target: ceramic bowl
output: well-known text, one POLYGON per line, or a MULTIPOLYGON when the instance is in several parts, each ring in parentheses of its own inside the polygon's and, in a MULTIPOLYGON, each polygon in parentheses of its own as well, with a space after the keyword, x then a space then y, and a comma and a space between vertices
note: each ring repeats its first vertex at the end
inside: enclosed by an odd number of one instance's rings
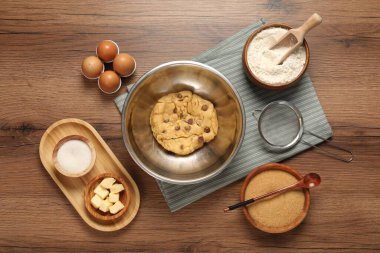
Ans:
POLYGON ((244 48, 242 58, 242 63, 246 74, 252 83, 260 87, 272 90, 279 90, 291 87, 299 82, 306 70, 309 64, 310 53, 308 45, 305 39, 303 42, 303 45, 305 49, 306 53, 306 60, 303 68, 299 74, 296 78, 289 82, 280 84, 275 84, 277 85, 267 83, 259 79, 253 72, 249 66, 248 61, 248 50, 249 46, 256 35, 262 31, 269 28, 278 27, 288 29, 293 28, 285 24, 278 23, 274 23, 263 26, 252 33, 246 42, 244 48))
POLYGON ((80 135, 71 135, 65 137, 58 142, 55 147, 53 151, 53 161, 56 169, 62 174, 68 177, 79 177, 83 176, 89 172, 90 172, 93 167, 95 163, 96 157, 96 152, 94 147, 92 143, 86 138, 80 135), (57 155, 59 148, 66 142, 70 140, 79 140, 85 142, 89 147, 91 151, 91 155, 92 157, 90 165, 82 171, 77 173, 71 173, 66 170, 63 168, 61 166, 57 159, 57 155))
MULTIPOLYGON (((305 200, 302 212, 300 214, 293 222, 286 226, 276 227, 270 227, 263 224, 253 219, 249 213, 247 207, 243 207, 243 211, 246 218, 249 222, 251 224, 256 228, 262 231, 269 233, 283 233, 291 230, 298 226, 302 222, 306 216, 308 212, 310 205, 310 193, 308 189, 303 189, 304 197, 305 195, 305 200)), ((288 166, 282 164, 274 163, 270 163, 263 165, 256 168, 247 176, 241 188, 240 195, 240 201, 245 201, 245 193, 248 185, 251 180, 257 175, 264 171, 273 170, 279 170, 284 171, 294 176, 298 180, 302 180, 302 175, 292 168, 288 166)), ((255 203, 251 204, 255 206, 255 203)))

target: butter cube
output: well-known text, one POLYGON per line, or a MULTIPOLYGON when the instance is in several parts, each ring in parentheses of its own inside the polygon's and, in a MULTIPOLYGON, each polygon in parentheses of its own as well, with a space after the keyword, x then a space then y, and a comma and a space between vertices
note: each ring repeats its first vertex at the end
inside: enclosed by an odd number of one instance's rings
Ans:
POLYGON ((116 184, 112 185, 110 189, 112 193, 118 193, 124 190, 124 188, 122 184, 116 184))
POLYGON ((110 177, 108 178, 104 178, 100 184, 102 186, 107 189, 110 189, 113 184, 114 184, 116 180, 114 178, 110 177))
POLYGON ((108 198, 104 200, 103 200, 99 208, 99 210, 101 210, 103 212, 107 212, 111 209, 109 209, 112 204, 109 200, 108 198))
POLYGON ((109 201, 113 203, 117 203, 115 202, 119 201, 119 193, 112 193, 112 191, 109 195, 109 201))
POLYGON ((91 202, 92 206, 97 209, 99 209, 100 205, 101 205, 103 200, 96 194, 92 197, 91 202))
POLYGON ((98 195, 100 195, 98 196, 102 199, 104 199, 108 196, 109 192, 106 188, 105 190, 101 185, 99 185, 95 188, 94 193, 98 195))
POLYGON ((115 204, 110 207, 109 208, 111 214, 115 214, 117 213, 124 208, 124 205, 119 201, 118 200, 115 204))

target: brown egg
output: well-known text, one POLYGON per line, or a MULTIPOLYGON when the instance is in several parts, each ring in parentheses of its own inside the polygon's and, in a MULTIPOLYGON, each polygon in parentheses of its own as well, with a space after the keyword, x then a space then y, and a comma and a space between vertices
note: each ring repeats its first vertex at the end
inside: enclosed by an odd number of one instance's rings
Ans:
POLYGON ((119 76, 113 71, 109 70, 107 70, 100 75, 100 77, 98 81, 99 88, 105 93, 110 94, 114 93, 119 90, 119 89, 121 85, 121 80, 119 76))
POLYGON ((116 43, 110 40, 105 40, 101 42, 100 42, 97 47, 97 56, 102 60, 107 63, 112 61, 118 53, 119 51, 119 49, 116 43))
POLYGON ((136 67, 136 63, 134 58, 128 54, 126 53, 121 53, 116 56, 113 62, 113 69, 120 75, 124 77, 126 77, 132 75, 134 72, 136 67))
POLYGON ((94 56, 85 57, 82 63, 82 71, 83 75, 89 79, 93 79, 98 78, 103 71, 104 70, 104 66, 100 59, 98 57, 94 56))

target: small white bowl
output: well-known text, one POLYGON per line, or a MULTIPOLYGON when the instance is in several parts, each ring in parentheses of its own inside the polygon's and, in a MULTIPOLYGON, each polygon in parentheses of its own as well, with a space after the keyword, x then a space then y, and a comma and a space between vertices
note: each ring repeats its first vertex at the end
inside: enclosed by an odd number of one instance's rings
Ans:
POLYGON ((78 135, 71 135, 65 137, 58 142, 55 147, 53 151, 53 160, 55 168, 63 175, 67 176, 68 177, 80 177, 86 174, 91 171, 94 166, 96 158, 96 152, 94 147, 92 143, 86 138, 82 136, 78 135), (71 140, 77 140, 82 141, 88 145, 91 151, 91 162, 89 166, 82 171, 77 173, 71 173, 66 170, 62 168, 57 158, 57 155, 60 148, 63 144, 71 140))

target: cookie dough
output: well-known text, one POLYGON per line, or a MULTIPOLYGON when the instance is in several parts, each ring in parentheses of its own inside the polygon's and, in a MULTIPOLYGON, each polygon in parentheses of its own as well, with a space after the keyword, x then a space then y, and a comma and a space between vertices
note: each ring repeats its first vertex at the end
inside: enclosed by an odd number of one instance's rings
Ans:
POLYGON ((187 155, 202 147, 206 143, 214 139, 218 131, 218 123, 216 111, 212 103, 189 91, 182 91, 177 93, 172 93, 160 98, 152 110, 150 118, 150 123, 153 134, 158 143, 165 149, 179 155, 187 155))

